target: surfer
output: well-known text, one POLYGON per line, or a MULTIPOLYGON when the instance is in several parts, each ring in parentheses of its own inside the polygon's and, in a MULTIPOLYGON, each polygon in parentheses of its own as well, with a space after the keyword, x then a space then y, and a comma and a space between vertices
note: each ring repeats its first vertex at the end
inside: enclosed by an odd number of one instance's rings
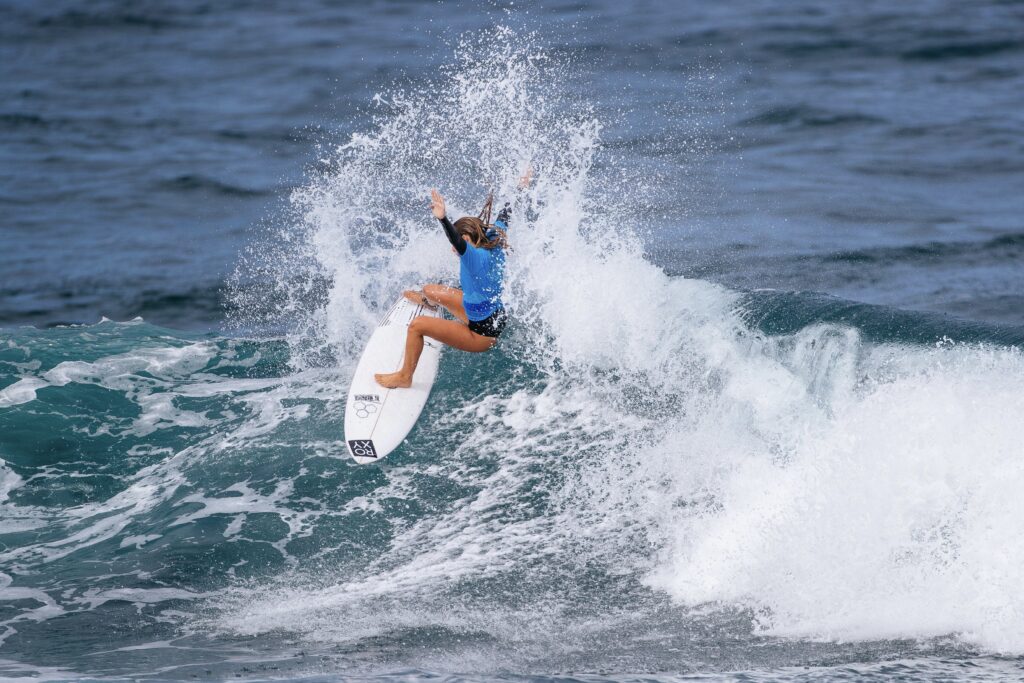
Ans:
MULTIPOLYGON (((511 205, 506 203, 493 224, 489 223, 493 196, 489 196, 479 215, 462 217, 453 223, 447 217, 445 200, 435 188, 431 193, 431 207, 434 217, 440 221, 445 233, 460 261, 460 289, 432 283, 425 286, 422 291, 407 290, 404 295, 416 303, 433 307, 440 305, 449 311, 457 320, 425 316, 416 317, 408 327, 403 366, 398 372, 375 374, 376 381, 386 388, 406 388, 411 386, 413 375, 423 349, 424 337, 430 337, 460 350, 477 353, 486 351, 493 347, 507 322, 507 316, 501 298, 505 261, 505 250, 509 248, 506 233, 511 212, 511 205)), ((529 187, 532 176, 532 167, 520 178, 519 189, 529 187)))

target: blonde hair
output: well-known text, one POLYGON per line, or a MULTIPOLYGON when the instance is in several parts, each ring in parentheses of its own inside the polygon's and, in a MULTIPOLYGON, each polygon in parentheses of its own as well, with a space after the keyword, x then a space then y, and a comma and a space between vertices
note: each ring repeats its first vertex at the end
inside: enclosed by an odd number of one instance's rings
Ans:
POLYGON ((484 205, 477 217, 466 216, 455 221, 454 226, 457 232, 476 247, 488 249, 500 248, 510 249, 505 231, 490 223, 490 218, 493 201, 493 193, 489 193, 484 205))

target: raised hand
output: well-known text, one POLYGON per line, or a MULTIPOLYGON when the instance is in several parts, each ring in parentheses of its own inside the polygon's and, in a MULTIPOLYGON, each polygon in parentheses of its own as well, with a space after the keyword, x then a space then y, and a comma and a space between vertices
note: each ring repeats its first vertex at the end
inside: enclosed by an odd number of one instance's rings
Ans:
POLYGON ((444 219, 446 215, 446 207, 444 199, 437 189, 432 189, 431 194, 431 209, 434 217, 440 220, 444 219))
POLYGON ((531 183, 534 170, 531 163, 529 164, 526 169, 524 173, 521 177, 518 185, 519 189, 527 189, 531 183))

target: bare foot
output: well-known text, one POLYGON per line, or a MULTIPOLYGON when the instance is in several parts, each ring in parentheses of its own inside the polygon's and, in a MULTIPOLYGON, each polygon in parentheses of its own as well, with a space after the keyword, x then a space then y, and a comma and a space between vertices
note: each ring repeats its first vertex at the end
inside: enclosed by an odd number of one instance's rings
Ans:
POLYGON ((411 377, 406 376, 399 371, 394 373, 387 373, 375 374, 375 380, 381 385, 387 388, 407 388, 411 387, 412 383, 411 377))
POLYGON ((436 310, 437 306, 431 303, 422 291, 408 290, 403 292, 403 296, 414 303, 421 305, 431 310, 436 310))

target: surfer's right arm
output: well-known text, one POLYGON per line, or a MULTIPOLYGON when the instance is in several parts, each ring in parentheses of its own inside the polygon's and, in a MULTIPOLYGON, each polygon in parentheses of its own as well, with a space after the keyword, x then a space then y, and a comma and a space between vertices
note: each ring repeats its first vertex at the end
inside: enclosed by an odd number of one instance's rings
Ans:
POLYGON ((443 218, 439 219, 451 244, 455 250, 460 256, 464 254, 467 248, 465 239, 457 233, 453 225, 446 215, 443 218))
MULTIPOLYGON (((529 188, 532 183, 533 175, 533 167, 531 162, 527 167, 523 174, 520 178, 516 190, 516 197, 515 199, 517 203, 522 199, 525 191, 529 188)), ((509 223, 512 213, 512 202, 506 202, 504 206, 498 214, 495 223, 499 227, 505 230, 509 230, 509 223)))
MULTIPOLYGON (((533 172, 532 164, 529 164, 520 178, 516 190, 516 202, 520 202, 523 192, 529 188, 532 182, 533 172)), ((513 210, 511 202, 506 202, 503 207, 499 212, 495 221, 495 225, 505 230, 509 230, 509 223, 513 210)))
POLYGON ((440 221, 445 232, 449 240, 453 247, 460 256, 466 252, 466 243, 463 237, 458 233, 446 214, 446 208, 444 199, 436 189, 431 190, 431 197, 432 201, 431 206, 433 215, 440 221))

